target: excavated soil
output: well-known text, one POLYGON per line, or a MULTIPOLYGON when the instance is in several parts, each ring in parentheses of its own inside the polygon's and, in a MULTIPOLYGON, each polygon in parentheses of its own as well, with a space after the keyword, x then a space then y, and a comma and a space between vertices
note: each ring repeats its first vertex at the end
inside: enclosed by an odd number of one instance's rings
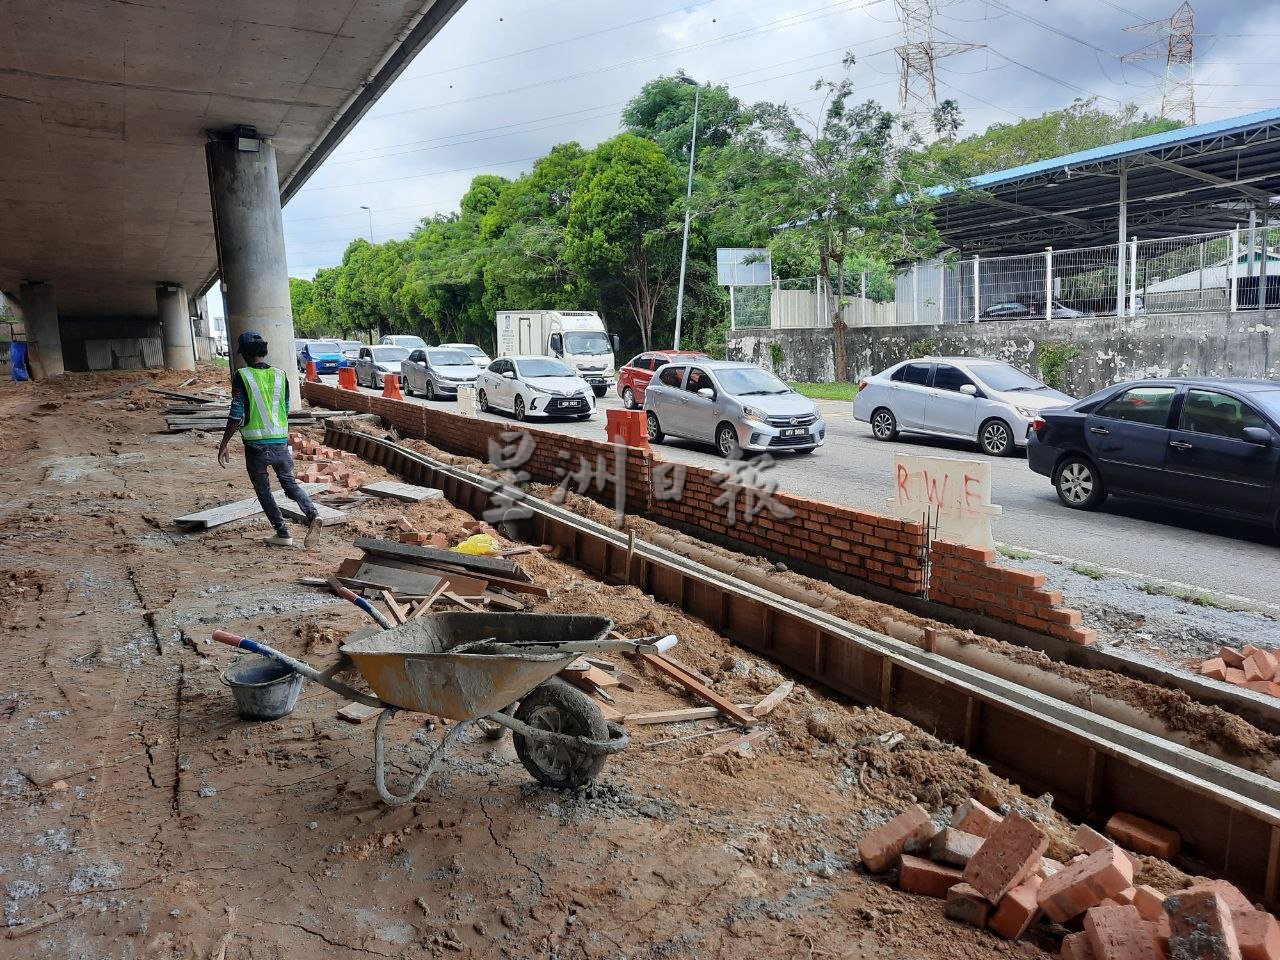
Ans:
MULTIPOLYGON (((350 522, 325 529, 318 550, 264 548, 270 531, 261 515, 198 534, 177 529, 172 517, 252 495, 241 465, 217 467, 214 435, 162 433, 164 400, 139 390, 112 400, 93 399, 146 375, 70 376, 42 385, 0 385, 0 409, 17 443, 0 486, 5 684, 0 689, 0 881, 11 948, 0 954, 29 957, 336 958, 381 956, 712 958, 777 956, 946 958, 1041 957, 1057 945, 1048 933, 1016 946, 944 919, 940 902, 903 894, 857 866, 856 840, 910 802, 923 802, 941 821, 966 796, 1028 813, 1045 827, 1061 860, 1073 855, 1072 826, 1052 810, 1052 798, 1028 798, 961 751, 894 717, 836 699, 803 683, 764 721, 768 734, 749 754, 703 755, 737 736, 715 721, 634 727, 632 744, 587 788, 565 794, 537 786, 516 759, 510 738, 494 743, 472 731, 414 804, 392 810, 379 801, 372 782, 372 723, 353 725, 336 717, 340 696, 308 683, 290 717, 262 724, 238 720, 218 674, 245 656, 206 640, 219 627, 264 640, 324 668, 344 636, 367 625, 359 611, 298 579, 331 575, 357 534, 393 537, 400 517, 460 540, 465 515, 443 501, 411 506, 372 500, 349 506, 350 522)), ((553 595, 535 609, 608 615, 625 633, 676 633, 677 654, 736 702, 754 702, 790 676, 632 588, 609 587, 550 557, 529 553, 518 559, 553 595)), ((449 723, 403 712, 388 724, 393 780, 403 782, 449 723)), ((616 708, 631 713, 695 705, 686 695, 630 658, 615 657, 642 679, 634 692, 616 690, 616 708)), ((1166 864, 1146 858, 1141 879, 1170 889, 1186 878, 1166 864)), ((225 372, 205 369, 201 386, 223 384, 225 372)), ((387 475, 364 463, 370 481, 387 475)))

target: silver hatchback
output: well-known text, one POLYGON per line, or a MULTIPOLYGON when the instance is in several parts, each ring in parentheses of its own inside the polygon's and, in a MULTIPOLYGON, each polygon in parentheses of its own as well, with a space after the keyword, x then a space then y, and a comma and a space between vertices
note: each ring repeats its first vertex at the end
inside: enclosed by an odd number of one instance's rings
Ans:
POLYGON ((645 389, 643 408, 646 414, 648 440, 660 444, 667 435, 713 443, 722 456, 737 460, 747 453, 790 450, 800 454, 811 453, 825 442, 825 423, 815 404, 763 369, 752 364, 707 360, 690 362, 673 361, 662 368, 645 389))

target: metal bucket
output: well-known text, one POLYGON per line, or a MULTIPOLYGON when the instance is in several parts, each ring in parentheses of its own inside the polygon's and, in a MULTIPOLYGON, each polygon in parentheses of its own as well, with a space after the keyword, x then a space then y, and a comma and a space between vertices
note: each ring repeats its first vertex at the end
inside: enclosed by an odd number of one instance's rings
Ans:
POLYGON ((246 720, 274 720, 286 716, 293 710, 303 683, 303 676, 283 665, 264 658, 255 658, 250 661, 232 666, 220 674, 219 680, 232 691, 239 716, 246 720))

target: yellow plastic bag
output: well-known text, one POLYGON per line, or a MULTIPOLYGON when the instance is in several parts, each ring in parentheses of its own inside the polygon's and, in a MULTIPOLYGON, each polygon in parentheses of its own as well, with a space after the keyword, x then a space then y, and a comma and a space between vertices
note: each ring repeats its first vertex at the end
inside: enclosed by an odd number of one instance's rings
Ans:
POLYGON ((450 549, 454 552, 480 556, 490 556, 498 554, 501 548, 498 542, 489 534, 475 534, 450 549))

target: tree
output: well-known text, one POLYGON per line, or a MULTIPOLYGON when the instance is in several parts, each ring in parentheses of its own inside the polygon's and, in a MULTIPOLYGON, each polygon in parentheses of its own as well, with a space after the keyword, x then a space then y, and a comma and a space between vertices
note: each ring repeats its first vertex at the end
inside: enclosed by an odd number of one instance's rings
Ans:
MULTIPOLYGON (((696 89, 680 79, 682 73, 650 80, 623 110, 622 123, 627 132, 653 140, 660 146, 669 159, 678 164, 687 164, 696 89)), ((730 143, 741 122, 741 104, 724 86, 701 86, 698 116, 698 154, 706 159, 730 143)))
MULTIPOLYGON (((783 239, 773 242, 794 255, 806 247, 817 257, 817 269, 829 297, 836 379, 848 379, 843 315, 845 276, 855 253, 885 261, 918 256, 935 248, 939 240, 927 212, 932 201, 923 186, 937 182, 935 165, 908 148, 920 146, 918 132, 901 127, 893 115, 873 101, 853 104, 854 88, 848 78, 838 81, 818 80, 813 88, 825 94, 821 110, 813 117, 786 105, 760 103, 749 111, 749 121, 736 140, 734 182, 746 171, 755 188, 748 196, 735 189, 716 198, 742 222, 771 225, 783 239)), ((952 127, 958 121, 953 103, 938 112, 939 120, 952 127)), ((846 69, 854 62, 846 56, 846 69)))
POLYGON ((568 216, 565 255, 570 266, 587 277, 603 291, 619 290, 639 329, 643 349, 651 349, 655 316, 661 301, 669 294, 678 273, 678 229, 673 222, 673 213, 680 194, 680 173, 654 142, 626 132, 599 145, 587 159, 568 216))

